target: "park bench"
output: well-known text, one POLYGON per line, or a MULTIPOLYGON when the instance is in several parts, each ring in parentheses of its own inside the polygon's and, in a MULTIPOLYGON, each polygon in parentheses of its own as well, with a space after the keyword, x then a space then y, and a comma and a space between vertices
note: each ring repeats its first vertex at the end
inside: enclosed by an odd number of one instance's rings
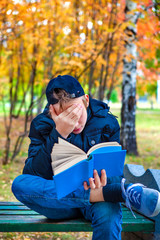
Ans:
MULTIPOLYGON (((25 206, 21 203, 17 202, 0 202, 0 232, 92 232, 91 223, 83 219, 66 220, 60 221, 56 221, 50 220, 43 216, 31 210, 25 206)), ((157 217, 150 219, 134 211, 136 219, 132 214, 125 206, 122 206, 123 217, 122 230, 122 239, 128 240, 137 239, 153 239, 160 240, 160 213, 157 217)), ((145 172, 143 167, 138 165, 125 165, 124 174, 128 182, 140 182, 150 187, 160 190, 160 170, 149 170, 149 169, 145 172)))

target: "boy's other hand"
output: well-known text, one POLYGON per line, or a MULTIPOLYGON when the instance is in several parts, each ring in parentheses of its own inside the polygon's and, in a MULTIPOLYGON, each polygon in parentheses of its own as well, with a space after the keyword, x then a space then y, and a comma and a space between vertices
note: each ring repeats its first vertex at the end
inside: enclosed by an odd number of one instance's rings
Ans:
POLYGON ((50 105, 49 110, 52 118, 56 125, 56 129, 62 137, 67 138, 69 134, 73 131, 75 127, 78 122, 79 118, 81 117, 82 111, 82 105, 78 104, 74 104, 72 105, 63 111, 58 114, 57 114, 55 110, 54 105, 50 105))
POLYGON ((90 185, 88 186, 87 182, 83 182, 85 183, 83 185, 85 190, 86 190, 90 189, 88 188, 95 189, 101 188, 107 184, 107 177, 106 172, 103 168, 103 170, 101 170, 101 179, 99 176, 96 170, 94 170, 94 178, 89 178, 89 183, 90 185))

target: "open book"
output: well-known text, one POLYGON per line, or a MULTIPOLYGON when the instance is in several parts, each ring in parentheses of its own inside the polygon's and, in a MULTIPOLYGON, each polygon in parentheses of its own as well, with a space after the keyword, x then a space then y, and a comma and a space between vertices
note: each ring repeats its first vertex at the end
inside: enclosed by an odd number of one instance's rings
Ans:
POLYGON ((65 196, 78 188, 82 185, 84 181, 88 181, 89 177, 93 177, 93 170, 96 169, 100 175, 102 169, 106 169, 107 176, 118 176, 123 174, 123 170, 125 158, 126 151, 122 149, 121 145, 116 142, 108 142, 100 143, 91 147, 87 153, 82 150, 76 146, 60 138, 59 138, 57 143, 54 144, 51 155, 52 161, 52 167, 54 174, 54 178, 56 186, 57 193, 57 197, 60 198, 65 196))
POLYGON ((86 153, 81 149, 74 145, 60 138, 58 140, 58 144, 56 143, 54 144, 51 155, 52 161, 52 167, 54 174, 55 175, 63 171, 81 161, 88 158, 91 153, 95 153, 105 151, 105 149, 100 149, 100 151, 95 151, 100 148, 112 146, 112 148, 108 148, 107 151, 115 149, 116 151, 121 148, 120 144, 116 142, 106 142, 97 144, 90 148, 88 152, 86 153), (119 147, 118 149, 117 147, 118 145, 119 147))

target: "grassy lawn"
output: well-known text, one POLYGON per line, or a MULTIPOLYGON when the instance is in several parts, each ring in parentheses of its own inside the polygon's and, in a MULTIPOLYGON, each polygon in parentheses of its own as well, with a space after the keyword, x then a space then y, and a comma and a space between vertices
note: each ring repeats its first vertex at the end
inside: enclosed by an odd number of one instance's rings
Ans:
MULTIPOLYGON (((151 110, 147 109, 139 109, 137 110, 136 119, 136 127, 137 143, 139 156, 129 155, 127 155, 126 159, 126 163, 137 164, 143 165, 145 169, 150 168, 160 169, 160 147, 157 146, 160 146, 160 109, 155 109, 151 110)), ((120 112, 115 109, 113 109, 112 113, 118 116, 120 116, 120 112)))
MULTIPOLYGON (((127 155, 126 159, 126 163, 131 163, 143 165, 145 169, 150 168, 156 168, 160 169, 160 113, 160 109, 155 110, 143 109, 138 109, 137 112, 136 120, 137 142, 139 155, 137 156, 127 155)), ((21 173, 25 160, 27 156, 27 150, 29 142, 28 139, 26 139, 22 150, 20 154, 12 164, 11 163, 5 166, 0 166, 0 201, 16 201, 10 190, 12 182, 15 177, 21 173)), ((32 233, 28 234, 20 233, 14 233, 12 234, 8 233, 0 234, 0 239, 21 239, 25 240, 34 239, 58 239, 56 240, 66 239, 73 240, 71 239, 87 240, 91 239, 91 233, 65 233, 67 234, 57 233, 52 234, 50 233, 32 233)), ((0 143, 2 150, 4 143, 4 133, 3 124, 2 124, 2 132, 1 139, 3 139, 0 143)), ((120 110, 115 108, 111 109, 113 114, 120 116, 120 110)), ((0 123, 3 123, 2 117, 0 119, 0 123)), ((2 151, 1 149, 0 153, 2 156, 2 151)))
POLYGON ((160 110, 158 111, 151 111, 145 110, 147 111, 140 111, 140 109, 137 113, 136 119, 136 123, 137 139, 139 155, 138 157, 130 156, 126 159, 129 159, 129 162, 137 163, 142 165, 146 168, 156 168, 160 169, 160 118, 160 110))

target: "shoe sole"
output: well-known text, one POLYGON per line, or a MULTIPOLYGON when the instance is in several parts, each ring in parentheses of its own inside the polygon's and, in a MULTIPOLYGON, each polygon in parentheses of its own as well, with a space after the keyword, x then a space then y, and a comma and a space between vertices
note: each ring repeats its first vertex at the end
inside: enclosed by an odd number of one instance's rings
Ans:
POLYGON ((158 196, 158 200, 156 206, 156 207, 153 213, 150 217, 153 217, 158 215, 160 211, 160 194, 157 190, 158 196))

